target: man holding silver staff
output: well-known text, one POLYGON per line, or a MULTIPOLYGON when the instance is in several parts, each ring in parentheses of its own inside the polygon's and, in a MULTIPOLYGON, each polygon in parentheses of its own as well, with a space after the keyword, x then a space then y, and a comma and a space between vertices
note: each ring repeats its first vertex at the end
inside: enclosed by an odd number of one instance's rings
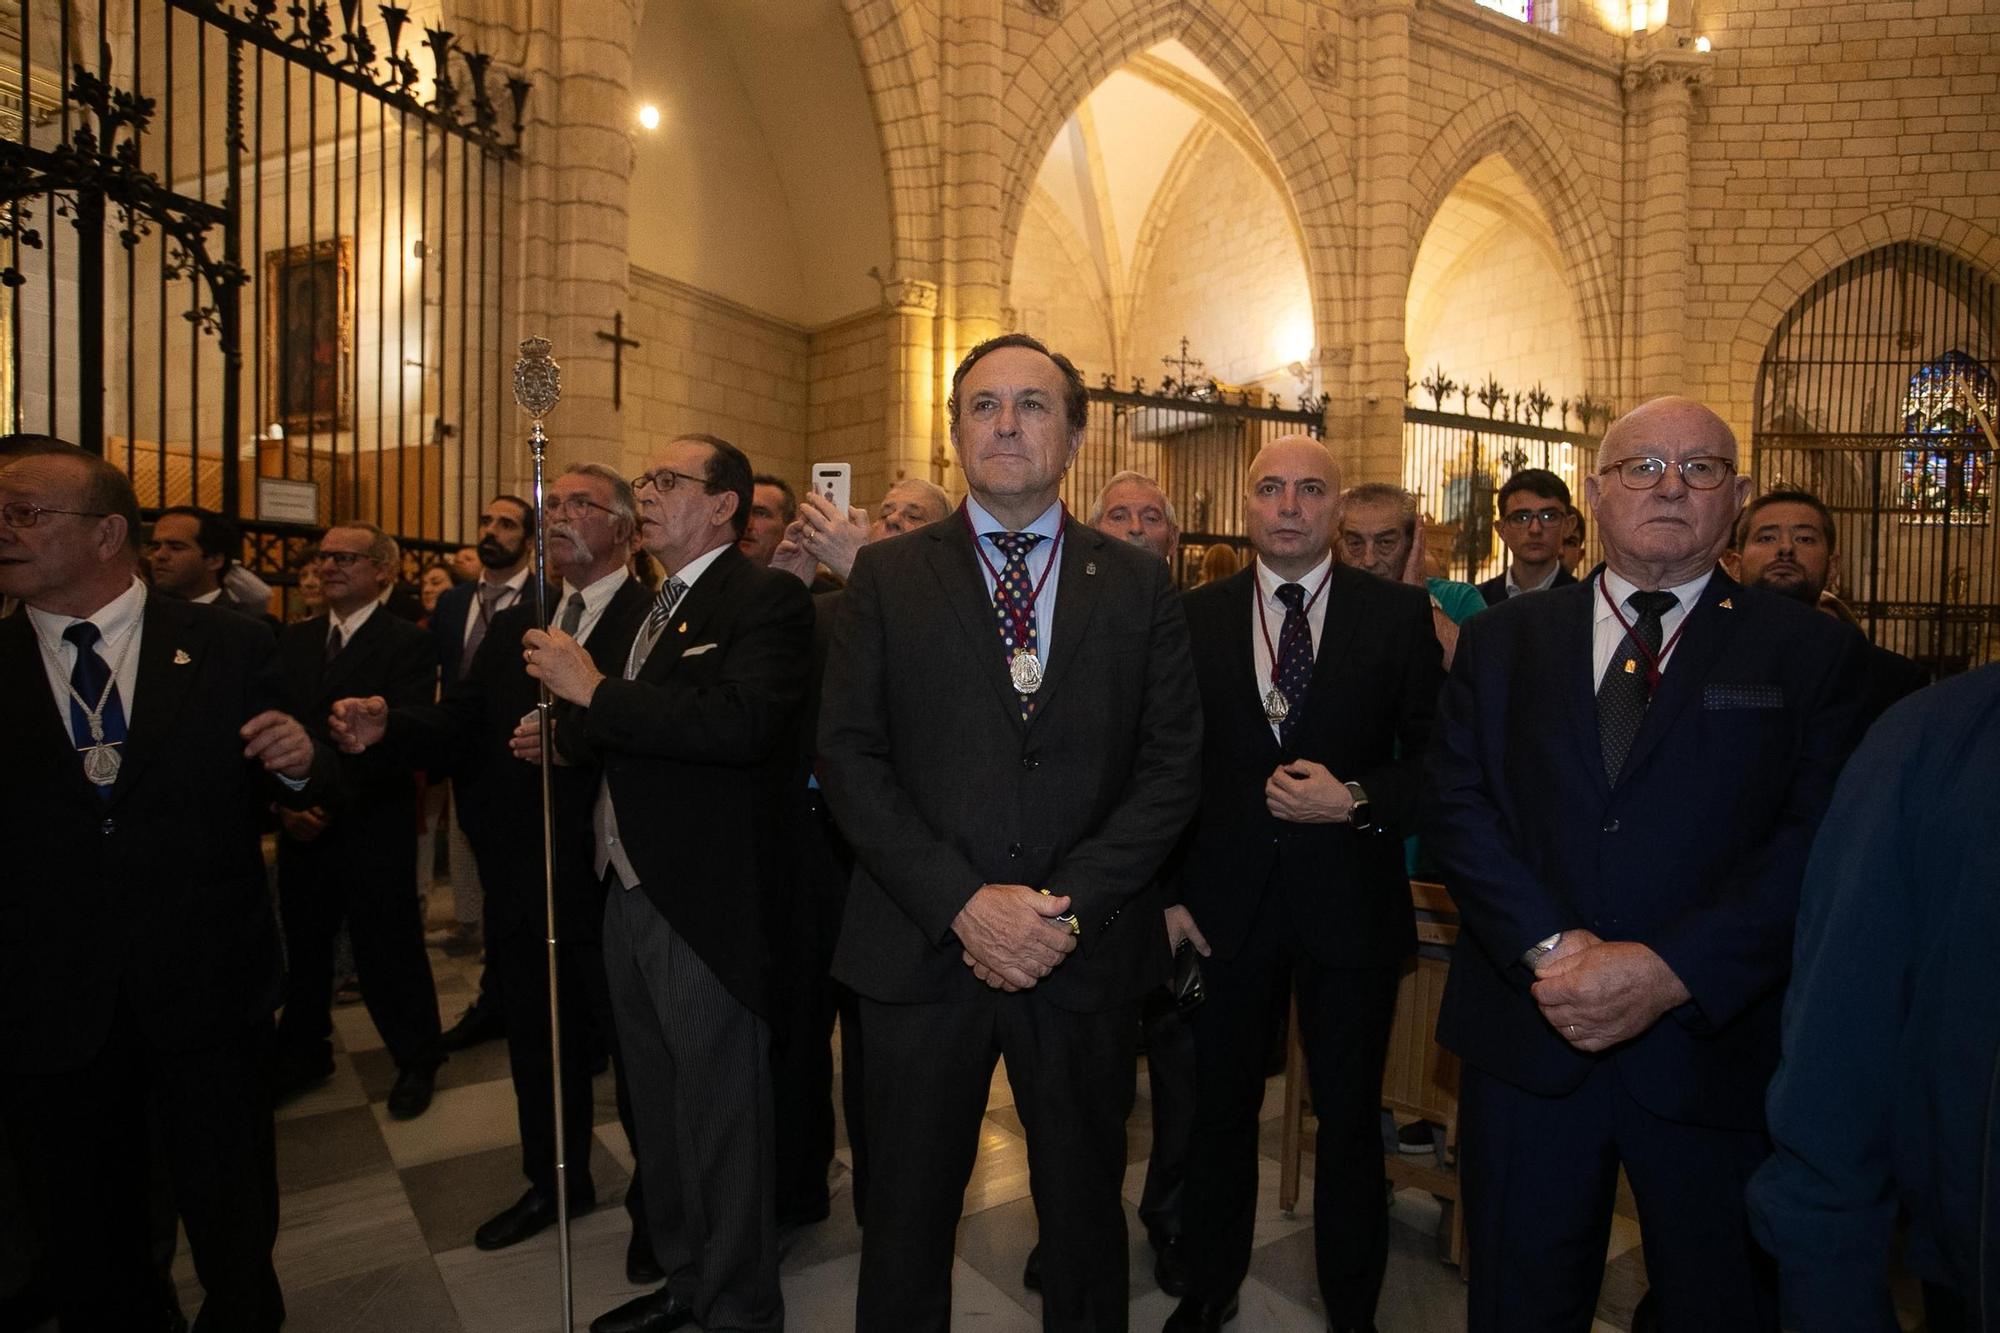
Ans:
POLYGON ((662 565, 666 579, 620 670, 606 672, 563 630, 531 631, 525 638, 528 669, 556 697, 555 742, 565 760, 602 766, 593 814, 594 862, 608 888, 602 932, 621 1061, 630 1080, 650 1234, 666 1285, 596 1319, 592 1333, 662 1333, 697 1319, 708 1329, 774 1330, 783 1324, 774 1218, 770 1049, 775 936, 793 875, 785 832, 794 826, 796 729, 809 669, 813 613, 807 590, 790 574, 756 568, 738 548, 752 499, 751 465, 735 446, 711 436, 683 436, 660 445, 637 480, 643 548, 662 565))
MULTIPOLYGON (((381 697, 341 699, 333 705, 332 735, 350 753, 381 744, 394 757, 460 784, 463 808, 480 823, 489 967, 497 971, 528 1189, 518 1201, 479 1227, 473 1240, 480 1249, 502 1249, 539 1233, 557 1220, 543 864, 539 822, 539 728, 531 715, 538 693, 521 657, 522 637, 537 625, 531 599, 496 613, 463 678, 448 685, 439 704, 390 710, 381 697)), ((589 1168, 594 1115, 587 1037, 611 1022, 599 934, 604 902, 602 883, 592 866, 590 815, 600 775, 594 766, 563 766, 553 773, 554 858, 561 993, 565 1161, 571 1215, 593 1208, 596 1196, 589 1168)), ((551 483, 547 497, 547 561, 562 583, 554 604, 556 622, 604 670, 619 670, 653 599, 626 571, 638 517, 630 484, 604 465, 579 462, 551 483)), ((636 1178, 625 1202, 635 1224, 626 1273, 635 1284, 659 1280, 644 1222, 642 1193, 636 1178)), ((623 1062, 618 1068, 620 1116, 632 1133, 623 1062)))

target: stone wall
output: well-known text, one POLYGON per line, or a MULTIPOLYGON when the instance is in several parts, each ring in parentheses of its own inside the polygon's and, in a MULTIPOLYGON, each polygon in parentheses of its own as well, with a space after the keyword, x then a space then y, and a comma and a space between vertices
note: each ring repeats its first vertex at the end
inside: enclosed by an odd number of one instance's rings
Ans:
POLYGON ((807 429, 804 460, 795 473, 783 473, 803 489, 806 465, 821 462, 847 462, 853 465, 853 494, 856 505, 872 509, 890 481, 887 442, 888 327, 884 314, 870 310, 812 333, 809 338, 807 429))
MULTIPOLYGON (((1467 251, 1429 293, 1413 293, 1409 332, 1411 379, 1421 380, 1434 366, 1441 366, 1455 382, 1476 387, 1492 374, 1508 390, 1526 391, 1538 381, 1553 398, 1576 397, 1588 387, 1583 370, 1583 351, 1573 290, 1538 239, 1519 230, 1501 229, 1467 251)), ((1419 390, 1412 401, 1427 401, 1419 390)))

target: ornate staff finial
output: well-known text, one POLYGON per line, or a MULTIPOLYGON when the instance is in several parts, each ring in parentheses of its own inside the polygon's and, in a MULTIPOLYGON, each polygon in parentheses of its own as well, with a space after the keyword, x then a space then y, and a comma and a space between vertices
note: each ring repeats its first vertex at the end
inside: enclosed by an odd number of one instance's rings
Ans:
POLYGON ((560 366, 551 356, 552 345, 548 339, 538 336, 525 339, 519 344, 520 354, 514 366, 513 381, 514 398, 518 406, 538 424, 557 405, 561 397, 560 366))

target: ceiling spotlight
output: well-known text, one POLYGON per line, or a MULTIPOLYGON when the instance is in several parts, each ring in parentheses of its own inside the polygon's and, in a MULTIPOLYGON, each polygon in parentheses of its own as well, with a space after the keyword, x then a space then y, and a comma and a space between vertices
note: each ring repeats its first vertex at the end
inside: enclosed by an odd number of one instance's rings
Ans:
POLYGON ((641 126, 648 131, 658 130, 661 120, 661 114, 659 109, 656 105, 648 103, 641 106, 638 113, 638 119, 641 126))

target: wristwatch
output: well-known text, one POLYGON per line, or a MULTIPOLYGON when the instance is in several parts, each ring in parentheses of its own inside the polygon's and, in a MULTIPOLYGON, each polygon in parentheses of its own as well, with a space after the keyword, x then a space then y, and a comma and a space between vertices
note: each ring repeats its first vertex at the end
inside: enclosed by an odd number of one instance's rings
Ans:
POLYGON ((1369 798, 1364 789, 1356 782, 1349 781, 1343 784, 1351 797, 1352 805, 1349 814, 1349 825, 1359 831, 1367 831, 1374 828, 1369 798))
POLYGON ((1522 954, 1519 960, 1522 966, 1533 972, 1541 961, 1557 949, 1563 934, 1559 931, 1533 945, 1522 954))

